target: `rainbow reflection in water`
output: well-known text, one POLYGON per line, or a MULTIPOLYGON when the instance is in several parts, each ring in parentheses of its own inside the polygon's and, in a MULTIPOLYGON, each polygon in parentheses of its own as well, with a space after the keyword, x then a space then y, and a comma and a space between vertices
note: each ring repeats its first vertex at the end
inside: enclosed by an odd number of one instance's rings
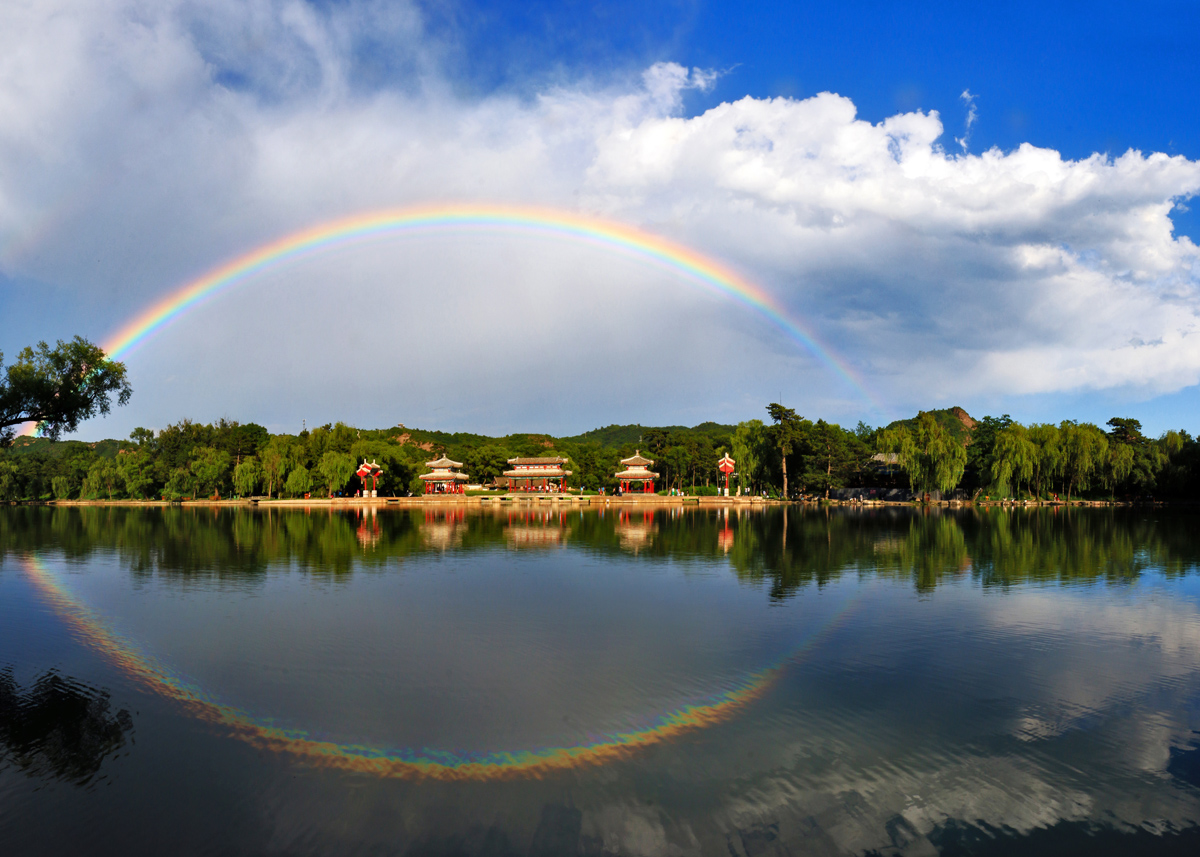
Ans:
POLYGON ((593 743, 543 749, 466 753, 426 748, 393 750, 316 740, 303 730, 281 729, 233 706, 214 700, 203 690, 182 680, 108 627, 104 621, 65 588, 39 556, 25 556, 23 568, 41 595, 89 647, 93 648, 143 686, 182 705, 194 717, 226 729, 230 735, 257 748, 279 752, 314 765, 393 778, 473 781, 540 777, 563 770, 604 764, 629 757, 642 748, 668 741, 678 736, 725 722, 750 703, 762 697, 777 682, 788 665, 810 651, 845 621, 857 599, 847 599, 828 619, 796 647, 771 664, 742 678, 733 688, 705 702, 685 706, 658 717, 647 729, 599 736, 593 743))

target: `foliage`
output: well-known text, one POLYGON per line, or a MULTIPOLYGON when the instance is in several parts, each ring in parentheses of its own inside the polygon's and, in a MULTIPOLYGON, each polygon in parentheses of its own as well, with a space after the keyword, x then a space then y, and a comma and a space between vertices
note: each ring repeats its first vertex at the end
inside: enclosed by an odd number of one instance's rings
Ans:
POLYGON ((316 469, 323 479, 329 496, 333 496, 335 491, 341 491, 355 474, 356 470, 355 459, 348 454, 331 450, 324 453, 316 469))
POLYGON ((879 430, 860 423, 853 432, 822 420, 810 421, 776 405, 772 426, 753 419, 730 429, 710 422, 692 429, 636 426, 630 441, 612 446, 622 426, 596 440, 558 439, 542 434, 517 434, 500 437, 398 428, 371 431, 334 423, 295 435, 271 435, 261 426, 222 420, 208 425, 184 419, 159 431, 136 428, 127 440, 84 442, 19 437, 10 448, 0 450, 0 500, 212 497, 233 490, 244 497, 261 491, 273 497, 311 492, 314 478, 332 493, 357 487, 350 476, 329 470, 326 461, 355 465, 364 459, 382 466, 378 489, 383 496, 421 492, 424 463, 443 454, 463 462, 471 479, 485 484, 508 467, 507 459, 521 455, 550 455, 568 458, 569 487, 586 490, 613 489, 619 461, 638 450, 656 461, 651 469, 660 474, 657 489, 705 493, 724 481, 714 466, 726 451, 737 461, 733 483, 746 493, 781 495, 786 471, 788 492, 831 497, 846 487, 895 487, 892 469, 870 459, 872 451, 903 450, 903 431, 909 434, 908 484, 922 491, 953 484, 992 496, 1195 497, 1200 480, 1200 442, 1186 432, 1168 432, 1158 438, 1145 437, 1137 420, 1113 417, 1106 433, 1090 423, 1018 424, 1006 415, 977 420, 965 448, 946 439, 946 416, 962 428, 967 423, 953 410, 923 415, 879 430), (941 475, 931 454, 940 437, 945 447, 941 475), (306 471, 289 484, 289 476, 300 467, 306 471), (954 476, 964 454, 966 464, 954 476))
POLYGON ((949 491, 956 487, 964 472, 967 456, 965 446, 931 413, 920 411, 914 425, 892 426, 879 434, 880 452, 897 454, 900 465, 908 475, 914 492, 922 495, 936 490, 949 491))
POLYGON ((196 490, 195 497, 218 497, 226 482, 231 463, 231 458, 228 452, 212 447, 199 447, 192 451, 189 469, 195 480, 196 490))
POLYGON ((299 465, 290 470, 284 488, 292 497, 298 497, 311 491, 312 485, 312 478, 307 468, 303 465, 299 465))
POLYGON ((57 440, 64 432, 73 432, 83 420, 109 413, 114 399, 117 405, 126 405, 132 393, 124 364, 109 360, 101 348, 78 336, 69 342, 58 341, 52 350, 45 342, 21 350, 15 363, 8 367, 0 381, 0 447, 9 445, 13 437, 12 426, 36 420, 44 437, 57 440))
POLYGON ((261 483, 263 477, 261 465, 256 457, 250 455, 235 466, 233 476, 234 489, 240 496, 253 496, 261 483))
POLYGON ((784 497, 790 497, 788 488, 787 459, 792 453, 794 447, 800 438, 803 418, 797 415, 794 409, 785 407, 777 403, 771 403, 766 408, 774 424, 771 433, 774 443, 779 448, 782 477, 782 492, 784 497))

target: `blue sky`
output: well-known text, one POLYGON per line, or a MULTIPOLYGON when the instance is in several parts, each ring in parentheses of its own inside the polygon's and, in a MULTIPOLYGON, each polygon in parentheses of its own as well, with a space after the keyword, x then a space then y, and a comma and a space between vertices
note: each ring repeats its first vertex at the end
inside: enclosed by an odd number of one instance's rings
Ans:
POLYGON ((610 422, 675 423, 762 417, 764 403, 781 397, 807 415, 874 423, 951 403, 1027 421, 1136 415, 1153 431, 1198 426, 1200 279, 1193 240, 1200 234, 1200 117, 1193 107, 1200 76, 1194 48, 1200 13, 1197 3, 1079 4, 572 2, 483 3, 66 0, 0 12, 0 100, 10 120, 0 132, 0 348, 10 357, 24 343, 82 333, 99 342, 155 298, 235 254, 322 220, 377 208, 471 199, 562 207, 639 226, 708 253, 763 286, 861 379, 874 405, 763 320, 654 272, 575 248, 491 235, 372 247, 269 275, 187 316, 130 356, 134 403, 80 433, 92 438, 189 418, 257 420, 279 430, 331 420, 486 431, 533 430, 572 433, 610 422), (450 316, 457 335, 453 350, 433 331, 450 316), (363 335, 363 311, 385 335, 363 335))

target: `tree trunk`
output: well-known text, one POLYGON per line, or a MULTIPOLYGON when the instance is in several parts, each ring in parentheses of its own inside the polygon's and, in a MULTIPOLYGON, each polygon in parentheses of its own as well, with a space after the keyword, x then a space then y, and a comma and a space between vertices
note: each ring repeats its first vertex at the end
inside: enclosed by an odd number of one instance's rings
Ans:
POLYGON ((784 453, 782 457, 783 492, 785 501, 788 497, 788 481, 786 463, 786 453, 784 453))

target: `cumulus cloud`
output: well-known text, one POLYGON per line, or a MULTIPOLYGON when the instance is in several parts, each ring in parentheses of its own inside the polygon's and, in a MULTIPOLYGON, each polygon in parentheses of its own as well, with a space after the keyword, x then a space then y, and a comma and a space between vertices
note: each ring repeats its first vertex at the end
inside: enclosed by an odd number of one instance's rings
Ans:
MULTIPOLYGON (((959 154, 945 151, 938 113, 902 113, 874 123, 859 119, 852 99, 827 92, 803 100, 746 98, 688 116, 685 93, 712 88, 714 73, 669 63, 544 86, 535 96, 499 92, 466 98, 455 89, 455 46, 430 37, 417 4, 364 3, 321 9, 293 0, 223 3, 60 2, 6 5, 0 15, 0 271, 12 296, 32 282, 77 295, 44 336, 68 336, 83 323, 97 340, 156 295, 237 253, 294 229, 361 210, 437 201, 487 200, 553 205, 628 221, 715 255, 764 286, 896 411, 966 396, 1119 389, 1147 397, 1200 382, 1197 247, 1172 231, 1171 209, 1200 190, 1200 162, 1134 151, 1072 160, 1035 145, 969 154, 973 95, 959 154)), ((370 386, 407 404, 410 423, 483 400, 504 426, 538 399, 510 395, 526 372, 542 370, 580 392, 577 419, 652 418, 611 380, 655 366, 679 380, 659 403, 670 414, 740 417, 781 393, 815 413, 862 415, 863 399, 766 321, 644 267, 583 249, 472 238, 340 257, 342 268, 293 266, 283 282, 247 287, 183 320, 139 367, 142 395, 171 407, 197 401, 200 417, 250 404, 291 420, 288 402, 317 391, 341 408, 355 400, 342 380, 365 365, 384 366, 398 339, 410 347, 419 371, 446 337, 437 316, 450 304, 460 344, 437 359, 438 384, 382 369, 370 372, 370 386), (315 338, 336 348, 299 366, 312 375, 269 368, 279 353, 315 338), (273 386, 217 384, 195 378, 197 352, 217 378, 254 362, 273 386), (365 335, 357 320, 368 305, 388 337, 365 335), (700 342, 708 359, 703 367, 684 356, 700 342), (479 362, 501 340, 505 360, 479 362), (170 390, 191 377, 187 398, 170 390)), ((11 320, 0 330, 8 340, 27 333, 11 320)))

